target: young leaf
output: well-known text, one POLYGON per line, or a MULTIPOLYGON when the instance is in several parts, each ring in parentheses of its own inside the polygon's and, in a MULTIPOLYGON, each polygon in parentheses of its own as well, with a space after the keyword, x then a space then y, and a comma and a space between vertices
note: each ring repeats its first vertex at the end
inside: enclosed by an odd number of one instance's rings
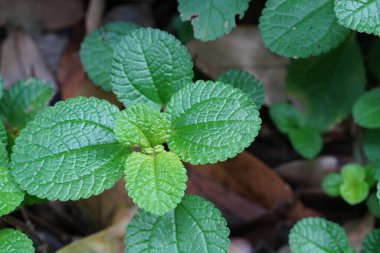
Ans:
POLYGON ((229 70, 219 75, 219 81, 226 83, 224 84, 229 84, 236 88, 240 89, 250 97, 251 97, 259 110, 264 102, 264 89, 261 83, 255 77, 251 75, 247 72, 239 70, 229 70))
POLYGON ((344 182, 340 186, 340 193, 343 199, 347 202, 352 205, 358 204, 366 199, 369 193, 369 186, 366 181, 366 175, 365 171, 363 167, 357 164, 348 164, 343 167, 341 174, 344 182))
POLYGON ((266 47, 278 54, 286 57, 299 58, 305 58, 311 56, 315 56, 327 52, 336 47, 348 36, 349 30, 339 25, 333 9, 334 2, 331 0, 312 1, 308 0, 267 0, 265 8, 259 21, 259 27, 262 39, 266 47))
POLYGON ((183 21, 190 21, 194 29, 195 38, 205 41, 215 40, 230 32, 235 25, 235 18, 238 14, 240 19, 243 19, 244 13, 248 8, 249 4, 249 0, 226 0, 222 1, 206 0, 195 0, 191 1, 183 0, 178 0, 178 10, 181 15, 180 16, 183 21))
POLYGON ((282 133, 288 133, 293 130, 301 128, 304 124, 304 120, 301 115, 299 111, 295 109, 295 107, 285 102, 279 102, 272 104, 269 111, 270 115, 276 126, 282 133))
POLYGON ((28 236, 19 231, 14 229, 3 229, 1 230, 0 231, 0 253, 34 253, 35 251, 32 240, 27 237, 28 236))
POLYGON ((173 152, 181 157, 184 161, 196 164, 216 163, 218 161, 222 161, 234 156, 240 152, 252 142, 257 135, 260 128, 261 120, 256 106, 250 97, 245 94, 239 89, 234 88, 221 82, 201 81, 197 81, 196 83, 187 85, 173 96, 166 109, 167 116, 171 124, 172 134, 168 142, 168 146, 173 152))
POLYGON ((79 54, 84 68, 93 82, 107 91, 112 90, 111 81, 111 65, 113 57, 113 50, 119 41, 125 36, 138 27, 137 25, 131 23, 119 22, 115 22, 103 26, 89 34, 82 43, 79 54))
POLYGON ((5 145, 0 143, 0 217, 11 212, 17 208, 20 205, 24 198, 24 193, 15 181, 10 172, 9 167, 8 154, 6 150, 5 145))
POLYGON ((170 135, 170 127, 169 123, 163 114, 157 109, 144 104, 135 104, 130 106, 129 106, 119 114, 115 122, 115 126, 114 130, 116 139, 120 142, 128 146, 132 146, 137 145, 142 148, 153 147, 161 144, 169 139, 170 135))
POLYGON ((176 207, 183 197, 187 179, 186 171, 180 159, 174 154, 170 152, 162 152, 153 156, 140 153, 134 152, 128 158, 125 164, 126 182, 126 187, 129 195, 139 207, 149 212, 159 215, 161 215, 176 207))
POLYGON ((289 134, 290 141, 295 150, 304 157, 310 159, 314 158, 321 150, 323 145, 323 141, 322 139, 319 131, 312 127, 301 127, 303 128, 295 129, 290 131, 289 134))
POLYGON ((338 173, 331 173, 324 177, 324 178, 321 185, 324 192, 331 196, 336 197, 340 195, 340 186, 343 182, 341 175, 338 173))
POLYGON ((372 129, 374 130, 369 130, 365 131, 363 145, 364 152, 370 163, 372 163, 375 168, 379 169, 380 167, 380 155, 379 157, 380 149, 380 129, 372 129))
POLYGON ((115 118, 119 112, 118 108, 104 100, 93 98, 76 97, 59 103, 40 114, 22 130, 13 149, 12 160, 12 172, 18 184, 31 195, 35 195, 40 198, 46 198, 50 200, 76 200, 80 198, 86 198, 92 195, 96 195, 113 186, 116 181, 120 179, 123 172, 125 159, 129 153, 129 149, 116 141, 113 131, 115 118))
POLYGON ((366 235, 363 241, 362 253, 373 253, 380 252, 380 229, 377 229, 372 231, 366 235))
POLYGON ((348 240, 346 235, 344 231, 338 224, 325 220, 321 218, 307 218, 300 221, 292 228, 290 232, 289 239, 290 248, 292 253, 303 253, 307 252, 320 253, 346 253, 350 248, 348 244, 348 240))
POLYGON ((191 57, 184 46, 173 36, 165 32, 156 29, 146 28, 132 31, 129 36, 124 37, 115 49, 112 66, 111 81, 114 92, 122 103, 127 106, 133 103, 147 103, 157 106, 165 105, 170 99, 173 94, 188 83, 192 82, 193 74, 191 57))
POLYGON ((378 0, 336 0, 335 3, 335 9, 336 15, 340 24, 348 28, 362 32, 373 34, 380 36, 380 17, 379 19, 380 6, 378 0))
POLYGON ((0 100, 0 116, 3 121, 13 127, 21 128, 25 126, 27 122, 31 120, 38 113, 44 109, 47 105, 53 94, 53 90, 51 86, 45 82, 41 80, 34 78, 30 78, 20 81, 13 85, 5 92, 3 97, 0 100))
MULTIPOLYGON (((300 100, 303 104, 308 125, 313 126, 322 131, 339 122, 350 114, 353 105, 357 98, 364 92, 364 88, 366 81, 362 56, 359 48, 357 44, 354 40, 350 39, 338 48, 327 54, 303 60, 293 60, 289 66, 286 87, 289 94, 294 96, 300 100)), ((316 4, 312 0, 310 4, 316 4)))
POLYGON ((370 128, 376 128, 380 127, 380 88, 375 88, 364 94, 357 100, 353 108, 353 115, 355 122, 359 125, 363 127, 370 128))
POLYGON ((227 228, 225 219, 221 216, 220 212, 209 202, 197 196, 191 195, 185 195, 179 205, 173 210, 162 216, 154 215, 141 210, 135 215, 127 227, 126 246, 126 252, 160 252, 171 253, 190 252, 227 253, 229 244, 229 229, 227 228))

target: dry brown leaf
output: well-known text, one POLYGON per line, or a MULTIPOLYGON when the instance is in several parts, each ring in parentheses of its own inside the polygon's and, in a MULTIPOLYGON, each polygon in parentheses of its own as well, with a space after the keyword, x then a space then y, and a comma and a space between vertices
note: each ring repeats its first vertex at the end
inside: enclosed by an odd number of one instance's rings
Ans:
POLYGON ((285 92, 284 88, 287 60, 272 53, 264 47, 259 35, 258 29, 253 26, 238 26, 229 34, 220 39, 210 42, 202 42, 198 40, 193 40, 188 43, 187 47, 193 57, 195 65, 204 73, 214 79, 217 79, 221 73, 229 69, 240 69, 245 70, 256 76, 262 83, 264 87, 266 96, 266 104, 270 104, 276 101, 285 100, 285 92))
POLYGON ((99 27, 101 23, 104 10, 105 6, 105 0, 91 0, 90 2, 87 10, 85 24, 86 22, 86 32, 87 34, 93 31, 99 27))

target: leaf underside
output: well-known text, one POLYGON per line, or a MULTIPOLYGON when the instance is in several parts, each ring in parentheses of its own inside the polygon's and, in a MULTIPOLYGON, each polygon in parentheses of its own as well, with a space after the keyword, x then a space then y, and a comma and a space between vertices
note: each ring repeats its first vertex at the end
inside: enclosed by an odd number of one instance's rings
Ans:
POLYGON ((34 253, 35 251, 32 240, 27 237, 26 235, 19 231, 14 229, 4 229, 0 230, 0 253, 34 253))
POLYGON ((363 127, 370 128, 376 128, 380 127, 380 88, 375 88, 364 94, 357 100, 354 106, 353 111, 353 115, 355 122, 359 125, 363 127))

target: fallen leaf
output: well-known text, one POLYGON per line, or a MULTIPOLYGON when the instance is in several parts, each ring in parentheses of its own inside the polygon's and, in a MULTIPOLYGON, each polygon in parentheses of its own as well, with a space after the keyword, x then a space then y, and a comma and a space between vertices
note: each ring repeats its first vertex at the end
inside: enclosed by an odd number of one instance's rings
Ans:
POLYGON ((86 32, 87 34, 93 31, 99 27, 101 23, 104 10, 105 6, 105 1, 103 0, 91 0, 88 7, 86 15, 86 21, 85 19, 86 25, 86 32))

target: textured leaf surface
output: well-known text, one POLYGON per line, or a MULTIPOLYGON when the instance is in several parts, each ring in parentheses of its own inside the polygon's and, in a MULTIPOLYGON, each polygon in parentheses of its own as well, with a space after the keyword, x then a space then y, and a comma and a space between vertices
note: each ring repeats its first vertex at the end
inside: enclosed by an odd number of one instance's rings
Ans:
POLYGON ((314 128, 310 127, 303 127, 298 129, 292 130, 289 133, 289 134, 290 141, 295 150, 304 157, 310 159, 316 156, 321 150, 323 145, 323 141, 319 132, 319 131, 314 128))
POLYGON ((316 1, 304 0, 268 0, 262 14, 259 23, 259 27, 262 39, 266 47, 278 54, 286 57, 301 58, 305 58, 314 55, 318 55, 338 46, 346 38, 349 33, 348 29, 339 25, 333 9, 334 4, 333 0, 320 0, 316 1))
POLYGON ((284 102, 277 102, 279 103, 274 103, 270 108, 270 112, 269 110, 270 115, 276 126, 282 133, 289 133, 293 130, 301 128, 304 124, 304 120, 302 116, 298 110, 293 106, 288 103, 284 102))
POLYGON ((132 153, 128 158, 126 162, 126 167, 125 171, 126 175, 126 186, 129 195, 139 207, 149 212, 156 214, 161 215, 175 208, 183 196, 187 180, 186 171, 180 159, 174 154, 170 152, 161 152, 154 156, 137 153, 132 153))
POLYGON ((22 130, 13 149, 12 160, 12 172, 19 185, 30 194, 42 198, 46 198, 50 200, 76 200, 80 198, 86 198, 92 195, 96 195, 113 186, 116 181, 121 177, 126 156, 130 151, 117 142, 113 133, 114 121, 119 111, 117 107, 104 100, 93 98, 78 97, 61 102, 41 113, 22 130))
POLYGON ((178 0, 179 5, 177 10, 180 12, 182 21, 191 21, 194 31, 194 36, 198 39, 205 41, 214 40, 221 37, 225 34, 229 33, 236 24, 235 22, 235 18, 238 14, 240 19, 242 18, 249 5, 249 0, 226 0, 222 1, 214 0, 194 0, 190 1, 186 0, 178 0))
POLYGON ((27 237, 26 235, 19 231, 14 229, 4 229, 0 230, 0 253, 34 253, 35 251, 32 240, 27 237))
POLYGON ((112 90, 111 81, 111 67, 113 56, 113 51, 118 42, 125 36, 139 27, 131 23, 117 22, 115 23, 111 23, 101 27, 87 36, 83 42, 80 49, 80 55, 81 61, 86 71, 93 82, 107 91, 112 90))
POLYGON ((229 70, 219 75, 219 81, 226 83, 224 84, 229 84, 235 87, 240 89, 249 96, 251 97, 259 110, 264 102, 264 89, 260 82, 255 77, 251 75, 247 72, 238 70, 229 70))
POLYGON ((23 128, 28 121, 30 121, 38 113, 44 109, 47 105, 53 94, 53 90, 51 86, 43 81, 35 78, 30 78, 20 81, 13 85, 5 92, 3 97, 0 100, 0 116, 5 123, 10 125, 13 127, 23 128))
POLYGON ((373 253, 380 252, 380 229, 376 229, 367 234, 363 241, 363 246, 362 253, 373 253))
POLYGON ((200 252, 217 253, 228 252, 229 241, 228 237, 229 233, 225 220, 217 209, 209 202, 197 196, 191 195, 185 195, 179 205, 173 210, 162 216, 155 215, 139 210, 127 228, 126 245, 126 253, 133 252, 145 252, 149 253, 158 252, 172 253, 191 252, 200 252))
POLYGON ((358 99, 353 108, 353 115, 355 122, 359 125, 363 127, 370 128, 375 128, 380 127, 380 88, 375 88, 364 94, 358 99))
POLYGON ((288 93, 299 99, 303 104, 308 125, 313 126, 321 130, 325 130, 336 123, 348 116, 356 99, 364 92, 365 81, 366 83, 363 61, 360 50, 357 44, 354 40, 350 39, 337 49, 329 53, 324 55, 303 60, 298 60, 292 61, 289 67, 286 86, 288 93))
POLYGON ((290 248, 292 253, 303 253, 307 252, 318 253, 346 253, 349 249, 348 241, 346 235, 344 231, 338 224, 319 218, 307 218, 300 221, 291 229, 289 239, 290 248))
POLYGON ((15 181, 10 172, 9 167, 8 155, 4 144, 0 144, 0 217, 11 212, 17 208, 24 199, 24 193, 15 181))
POLYGON ((128 107, 119 114, 115 122, 115 126, 114 130, 116 139, 120 142, 128 146, 132 146, 137 145, 142 148, 151 147, 162 144, 163 142, 167 141, 170 136, 170 127, 169 123, 163 114, 157 109, 144 104, 135 104, 128 107))
POLYGON ((328 195, 333 196, 335 197, 340 195, 340 185, 341 185, 343 181, 341 175, 338 173, 331 173, 324 177, 324 178, 321 185, 324 192, 326 192, 328 195))
POLYGON ((335 0, 335 8, 336 15, 340 24, 348 28, 362 32, 371 34, 380 35, 380 2, 377 0, 335 0))
POLYGON ((180 156, 184 161, 196 164, 214 163, 218 161, 223 161, 239 153, 252 142, 257 135, 260 128, 261 120, 256 106, 250 97, 245 94, 239 89, 234 88, 221 82, 211 82, 197 81, 196 83, 187 85, 173 96, 166 109, 167 114, 172 128, 172 134, 168 144, 169 148, 176 154, 180 156))
POLYGON ((372 130, 368 130, 365 132, 363 145, 364 151, 364 152, 370 163, 371 163, 378 169, 380 169, 380 155, 379 157, 380 151, 380 129, 376 129, 372 130))
POLYGON ((165 105, 170 99, 173 94, 186 84, 192 82, 193 74, 191 57, 184 46, 173 36, 165 32, 155 29, 147 28, 132 31, 129 36, 124 37, 115 49, 112 67, 112 84, 114 92, 122 103, 126 106, 132 103, 148 103, 156 105, 165 105))

